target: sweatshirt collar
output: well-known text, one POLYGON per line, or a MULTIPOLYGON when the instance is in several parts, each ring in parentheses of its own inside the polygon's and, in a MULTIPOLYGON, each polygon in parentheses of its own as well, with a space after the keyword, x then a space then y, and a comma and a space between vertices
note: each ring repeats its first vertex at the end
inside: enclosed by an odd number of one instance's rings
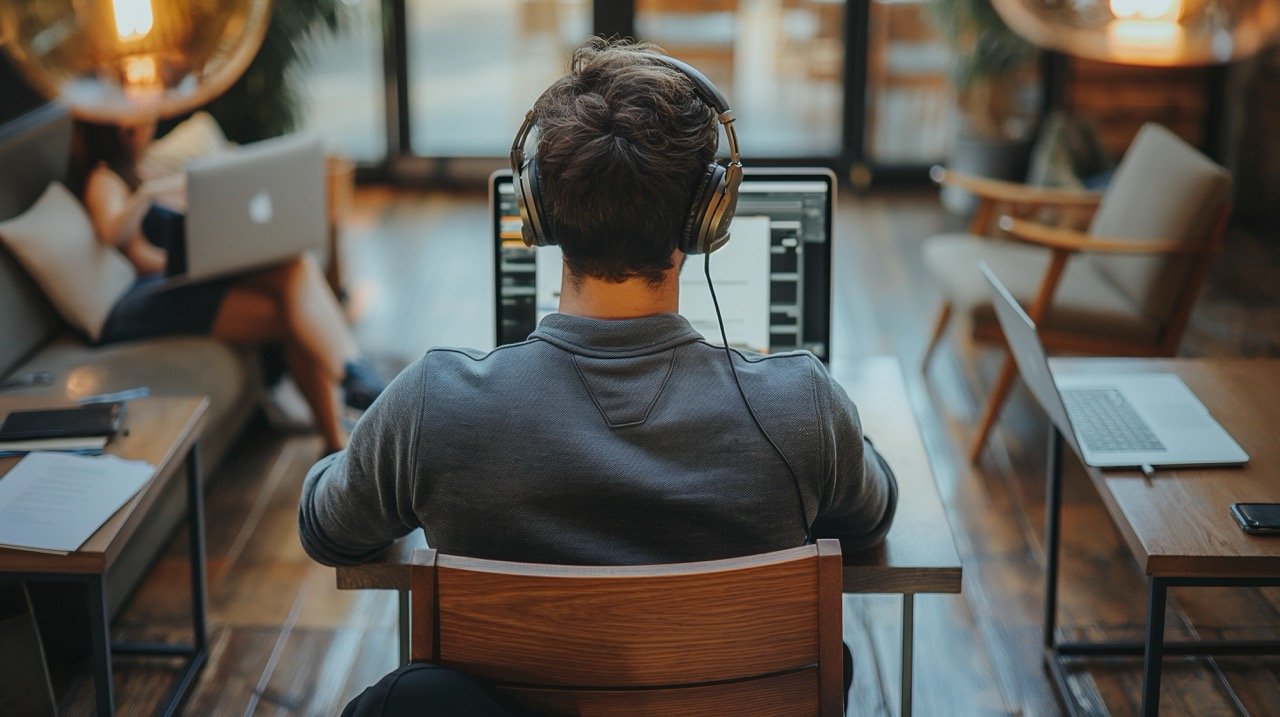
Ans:
POLYGON ((529 338, 543 340, 571 353, 590 357, 617 358, 647 355, 668 350, 677 346, 704 340, 680 314, 661 314, 631 319, 605 320, 558 313, 545 316, 529 338))

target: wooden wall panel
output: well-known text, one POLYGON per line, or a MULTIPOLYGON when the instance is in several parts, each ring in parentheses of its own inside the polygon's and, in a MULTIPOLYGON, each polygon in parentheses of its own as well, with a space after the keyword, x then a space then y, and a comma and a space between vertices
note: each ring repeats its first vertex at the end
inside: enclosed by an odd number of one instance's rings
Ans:
POLYGON ((1073 58, 1067 61, 1065 100, 1067 110, 1093 123, 1104 146, 1114 159, 1119 159, 1144 122, 1154 121, 1164 125, 1195 146, 1203 147, 1208 139, 1204 134, 1210 107, 1210 71, 1204 68, 1157 68, 1120 65, 1073 58))

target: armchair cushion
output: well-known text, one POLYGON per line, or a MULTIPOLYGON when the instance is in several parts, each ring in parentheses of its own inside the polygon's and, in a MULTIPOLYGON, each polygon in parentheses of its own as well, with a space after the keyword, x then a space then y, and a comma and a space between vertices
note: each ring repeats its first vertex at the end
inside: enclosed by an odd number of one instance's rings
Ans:
MULTIPOLYGON (((923 248, 926 265, 955 310, 980 322, 995 321, 989 292, 978 267, 985 261, 1025 307, 1033 301, 1049 261, 1051 252, 1042 248, 965 234, 948 234, 928 238, 923 248)), ((1046 329, 1115 337, 1133 341, 1157 341, 1162 325, 1143 314, 1133 300, 1103 276, 1093 264, 1077 254, 1069 259, 1046 318, 1041 324, 1046 329)))
MULTIPOLYGON (((1225 169, 1212 162, 1164 127, 1148 122, 1140 131, 1121 162, 1089 229, 1089 234, 1131 238, 1135 241, 1159 240, 1198 243, 1207 241, 1215 221, 1229 199, 1231 176, 1225 169)), ((1167 323, 1188 278, 1194 259, 1185 255, 1159 257, 1137 256, 1088 256, 1087 261, 1139 307, 1144 315, 1160 323, 1167 323)))

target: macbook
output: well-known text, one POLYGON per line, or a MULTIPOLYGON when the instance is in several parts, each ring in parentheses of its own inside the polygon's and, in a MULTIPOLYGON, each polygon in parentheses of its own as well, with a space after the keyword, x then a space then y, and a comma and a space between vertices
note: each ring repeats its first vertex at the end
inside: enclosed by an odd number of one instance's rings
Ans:
MULTIPOLYGON (((834 173, 820 168, 746 170, 735 217, 730 227, 731 241, 711 255, 710 266, 730 345, 765 352, 807 349, 824 361, 828 359, 830 336, 830 252, 836 183, 834 173)), ((492 174, 490 192, 495 266, 497 343, 502 344, 524 341, 543 317, 558 310, 563 258, 558 247, 529 248, 521 240, 521 222, 509 170, 492 174)), ((719 330, 705 277, 702 255, 689 258, 680 276, 680 312, 703 337, 719 342, 719 330)))
POLYGON ((326 228, 325 182, 326 174, 321 140, 315 135, 291 135, 246 145, 232 151, 192 161, 187 167, 186 270, 176 281, 186 283, 271 265, 323 246, 326 228))
POLYGON ((1033 322, 987 265, 980 267, 992 290, 995 312, 1023 379, 1046 412, 1085 463, 1097 467, 1135 467, 1236 465, 1246 463, 1248 456, 1178 376, 1170 373, 1149 372, 1101 374, 1088 373, 1053 376, 1033 322))

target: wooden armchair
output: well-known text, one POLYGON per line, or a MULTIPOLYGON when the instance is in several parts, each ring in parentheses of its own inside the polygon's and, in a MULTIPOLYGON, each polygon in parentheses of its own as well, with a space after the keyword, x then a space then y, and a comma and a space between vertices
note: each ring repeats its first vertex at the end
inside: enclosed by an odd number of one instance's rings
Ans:
POLYGON ((554 714, 608 715, 843 715, 841 560, 838 540, 819 540, 816 544, 757 556, 687 564, 615 567, 535 565, 439 555, 433 550, 415 551, 411 581, 411 652, 413 661, 430 661, 486 680, 500 692, 530 708, 554 714))
MULTIPOLYGON (((925 367, 956 312, 968 316, 975 341, 1004 344, 977 266, 984 260, 1025 306, 1040 329, 1047 350, 1118 356, 1171 356, 1176 354, 1190 314, 1224 234, 1230 206, 1230 175, 1163 127, 1147 123, 1136 136, 1105 194, 1032 187, 961 175, 934 167, 935 181, 960 187, 980 197, 968 233, 930 237, 924 244, 925 261, 945 294, 924 357, 925 367)), ((976 463, 1017 373, 1016 368, 1008 353, 990 393, 971 446, 970 459, 976 463)))

